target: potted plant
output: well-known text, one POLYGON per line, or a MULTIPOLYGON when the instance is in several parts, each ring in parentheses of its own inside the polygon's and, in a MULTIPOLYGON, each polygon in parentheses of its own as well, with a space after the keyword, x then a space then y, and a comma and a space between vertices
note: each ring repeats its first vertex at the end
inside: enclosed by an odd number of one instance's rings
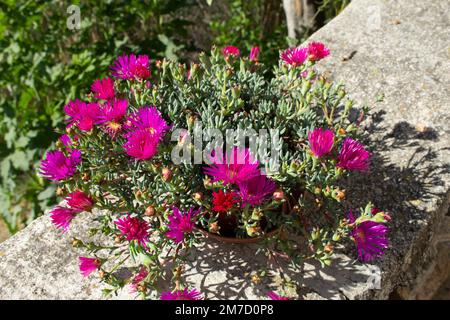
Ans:
MULTIPOLYGON (((80 214, 92 216, 91 234, 102 234, 112 239, 111 243, 105 244, 74 239, 73 244, 89 252, 88 257, 80 257, 80 270, 85 277, 97 270, 103 281, 110 285, 105 292, 117 290, 127 284, 147 299, 158 287, 158 281, 173 270, 173 290, 161 293, 160 299, 202 299, 201 293, 184 285, 182 271, 188 249, 200 245, 205 238, 234 243, 258 243, 270 253, 281 252, 297 267, 303 259, 317 259, 324 265, 330 265, 335 243, 348 239, 355 240, 359 259, 366 261, 379 256, 387 246, 387 214, 372 207, 370 203, 357 214, 344 211, 345 190, 339 188, 339 179, 353 171, 366 171, 369 166, 369 153, 357 138, 358 123, 349 119, 352 101, 347 98, 343 85, 330 82, 316 71, 315 65, 330 53, 323 44, 314 42, 305 47, 290 48, 281 52, 279 65, 271 69, 258 62, 259 48, 254 46, 248 56, 242 55, 237 47, 229 46, 220 50, 213 48, 210 55, 201 54, 198 63, 182 64, 167 60, 157 61, 152 69, 147 55, 121 55, 111 67, 111 78, 95 80, 85 100, 70 101, 64 108, 68 121, 66 131, 56 145, 57 149, 47 153, 40 170, 42 175, 59 183, 58 194, 66 200, 49 212, 53 223, 64 232, 70 227, 70 222, 80 214), (126 281, 119 279, 115 273, 131 256, 133 276, 126 281), (90 213, 94 207, 100 209, 90 213)), ((270 298, 283 297, 270 292, 270 298)))

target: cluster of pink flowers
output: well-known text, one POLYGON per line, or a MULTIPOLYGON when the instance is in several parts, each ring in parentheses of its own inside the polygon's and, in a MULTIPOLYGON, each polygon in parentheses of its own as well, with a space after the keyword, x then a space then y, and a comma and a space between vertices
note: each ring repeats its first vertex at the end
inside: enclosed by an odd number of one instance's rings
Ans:
POLYGON ((152 158, 157 152, 157 148, 164 135, 170 128, 155 107, 143 107, 129 117, 127 122, 128 126, 127 127, 128 131, 125 135, 126 141, 124 148, 127 154, 139 160, 146 160, 152 158))
MULTIPOLYGON (((223 56, 227 59, 231 56, 235 57, 239 57, 240 55, 240 49, 235 46, 230 46, 223 47, 222 52, 223 56)), ((253 46, 250 51, 248 59, 253 62, 257 62, 259 57, 260 51, 260 47, 258 46, 253 46)))
POLYGON ((318 42, 312 42, 306 47, 299 47, 289 48, 285 50, 280 53, 280 58, 285 64, 294 66, 298 66, 302 65, 308 58, 311 62, 315 62, 320 60, 326 57, 330 54, 330 50, 322 43, 318 42))
POLYGON ((65 199, 67 207, 57 206, 50 211, 50 216, 53 223, 56 227, 60 228, 63 232, 67 231, 73 218, 78 214, 84 211, 90 211, 94 203, 91 197, 90 197, 81 191, 76 191, 69 194, 65 199))
POLYGON ((253 157, 248 149, 241 149, 235 146, 229 154, 219 152, 215 152, 214 156, 211 158, 212 164, 204 169, 205 173, 212 177, 212 182, 221 181, 224 186, 237 186, 237 189, 227 193, 220 191, 217 193, 213 193, 213 209, 218 212, 222 212, 230 209, 238 200, 244 205, 256 206, 262 204, 266 199, 268 195, 273 193, 276 188, 276 184, 260 172, 259 161, 253 157))
MULTIPOLYGON (((349 170, 364 171, 368 169, 370 155, 361 143, 349 137, 347 137, 343 142, 338 157, 338 161, 336 165, 337 167, 349 170)), ((330 153, 334 145, 334 133, 329 129, 316 128, 308 134, 308 139, 311 151, 316 157, 320 158, 330 153)))

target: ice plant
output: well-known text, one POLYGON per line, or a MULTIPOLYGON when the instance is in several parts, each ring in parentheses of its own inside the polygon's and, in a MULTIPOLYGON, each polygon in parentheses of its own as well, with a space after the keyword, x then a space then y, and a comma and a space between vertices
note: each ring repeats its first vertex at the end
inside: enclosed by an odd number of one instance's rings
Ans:
POLYGON ((280 53, 280 57, 283 62, 288 65, 296 66, 300 66, 301 65, 307 60, 308 56, 308 48, 298 47, 294 47, 296 48, 289 48, 285 50, 280 53))
POLYGON ((322 157, 330 152, 333 147, 334 141, 334 133, 328 129, 316 128, 308 134, 308 138, 310 147, 313 154, 317 157, 322 157))
POLYGON ((68 129, 75 124, 81 131, 90 131, 99 121, 100 106, 96 103, 88 103, 78 100, 69 102, 64 108, 64 111, 69 118, 68 129))
POLYGON ((313 61, 318 61, 326 57, 330 54, 330 51, 323 43, 319 42, 311 42, 308 46, 308 55, 310 60, 313 61))
POLYGON ((228 192, 224 192, 223 190, 218 190, 217 192, 213 192, 212 195, 213 198, 212 203, 213 205, 212 210, 216 212, 226 212, 230 210, 238 201, 236 192, 232 191, 228 192))
POLYGON ((131 293, 133 293, 139 290, 139 287, 148 275, 149 274, 147 270, 144 266, 141 266, 141 267, 138 272, 133 278, 130 285, 131 293))
POLYGON ((272 291, 267 294, 267 296, 272 300, 290 300, 290 298, 278 295, 278 294, 272 291))
POLYGON ((131 130, 143 130, 148 132, 155 137, 155 140, 160 140, 164 135, 170 128, 166 121, 162 118, 158 110, 154 106, 150 107, 144 106, 135 113, 131 115, 128 119, 130 125, 127 127, 131 130))
POLYGON ((58 181, 66 179, 74 175, 76 171, 77 166, 81 161, 81 151, 76 149, 70 151, 70 153, 67 157, 62 151, 57 150, 48 152, 45 159, 41 163, 40 171, 41 175, 51 180, 58 181))
POLYGON ((96 258, 80 257, 79 258, 79 267, 81 274, 85 277, 87 277, 93 272, 100 268, 101 264, 100 260, 96 258))
POLYGON ((227 46, 222 49, 222 54, 226 57, 233 56, 238 57, 240 54, 240 49, 234 46, 227 46))
MULTIPOLYGON (((359 223, 354 226, 351 232, 351 235, 354 240, 357 250, 358 257, 361 261, 366 262, 372 261, 373 259, 382 255, 384 251, 388 246, 388 237, 387 239, 388 227, 383 223, 375 222, 373 221, 367 220, 359 223)), ((350 210, 348 215, 350 223, 355 223, 355 218, 350 210)))
POLYGON ((258 46, 254 46, 253 48, 252 46, 249 56, 249 60, 252 61, 258 61, 258 59, 260 52, 260 47, 258 46))
POLYGON ((179 243, 183 241, 186 236, 184 235, 192 232, 195 224, 195 220, 197 216, 200 212, 200 210, 195 210, 192 208, 185 212, 180 211, 177 207, 173 207, 172 214, 168 216, 168 221, 167 226, 168 230, 166 234, 167 237, 172 239, 175 243, 179 243))
POLYGON ((76 191, 69 194, 66 199, 67 203, 67 204, 70 208, 80 211, 78 212, 85 211, 90 211, 94 203, 91 197, 83 192, 81 191, 76 191))
POLYGON ((104 104, 101 109, 99 113, 98 119, 98 123, 103 124, 104 128, 109 135, 114 138, 121 129, 122 125, 121 121, 125 116, 127 111, 128 101, 125 99, 115 99, 104 104))
POLYGON ((105 100, 110 100, 114 98, 115 96, 114 84, 114 80, 110 78, 106 78, 102 79, 99 79, 95 80, 91 87, 92 92, 93 92, 96 99, 105 100))
POLYGON ((135 240, 139 244, 145 247, 147 241, 149 236, 149 226, 147 222, 137 217, 132 217, 128 214, 126 217, 119 219, 115 221, 116 226, 125 237, 127 241, 131 241, 135 240))
MULTIPOLYGON (((357 108, 348 97, 344 85, 331 82, 316 64, 330 52, 322 43, 312 43, 305 47, 290 48, 280 53, 280 61, 275 67, 258 63, 260 48, 253 47, 248 56, 240 58, 239 48, 231 46, 199 56, 199 61, 188 65, 168 60, 156 62, 157 73, 150 74, 150 62, 147 56, 131 54, 118 57, 111 67, 112 77, 95 81, 87 97, 69 102, 64 108, 68 123, 65 133, 55 145, 56 150, 47 153, 40 167, 41 176, 58 182, 57 195, 69 194, 49 213, 52 223, 64 233, 75 219, 85 224, 90 233, 72 239, 73 247, 95 254, 95 258, 80 257, 80 270, 86 276, 99 269, 99 276, 109 287, 104 291, 115 292, 127 285, 142 298, 154 297, 154 291, 162 299, 200 299, 197 289, 189 290, 185 275, 187 260, 201 256, 188 252, 194 247, 202 248, 204 236, 233 243, 258 242, 258 250, 249 253, 274 259, 279 256, 289 262, 317 259, 322 266, 332 263, 335 248, 354 240, 359 261, 368 261, 381 255, 388 245, 387 233, 390 216, 377 210, 369 203, 356 218, 346 215, 346 194, 352 193, 352 185, 340 183, 353 170, 360 171, 368 169, 369 154, 361 143, 355 140, 359 130, 358 121, 349 116, 349 108, 357 108), (116 272, 125 266, 135 274, 125 280, 116 272), (161 292, 161 279, 171 282, 172 292, 161 292)), ((255 285, 261 281, 257 270, 249 270, 255 285)), ((301 264, 285 263, 302 274, 301 264)), ((271 291, 268 298, 289 299, 271 291)), ((277 265, 277 272, 285 272, 284 263, 277 265)), ((295 285, 294 281, 287 282, 280 285, 295 285)))
POLYGON ((224 184, 235 184, 246 181, 251 178, 260 175, 259 165, 259 161, 253 157, 248 149, 242 149, 235 147, 228 154, 217 151, 211 160, 213 164, 205 168, 203 172, 213 177, 213 182, 218 181, 223 181, 224 184))
POLYGON ((147 130, 139 130, 130 132, 126 136, 126 141, 123 147, 128 155, 137 159, 142 160, 147 160, 151 158, 156 154, 159 141, 156 136, 152 134, 147 130))
POLYGON ((347 170, 351 170, 364 171, 368 169, 369 165, 369 158, 370 156, 368 151, 366 151, 363 145, 357 141, 349 137, 343 141, 340 152, 338 158, 337 167, 339 167, 347 170))
POLYGON ((136 55, 132 54, 130 55, 123 55, 117 58, 117 59, 110 68, 112 72, 112 76, 118 78, 126 80, 143 79, 147 79, 151 74, 149 68, 149 60, 148 56, 144 55, 140 55, 136 57, 136 55))
POLYGON ((247 205, 254 206, 262 204, 266 197, 274 192, 276 188, 276 184, 265 176, 263 175, 259 175, 248 180, 238 183, 239 189, 239 194, 241 198, 242 204, 247 205))
POLYGON ((170 292, 165 292, 161 293, 160 301, 161 300, 199 300, 203 299, 203 298, 200 292, 196 289, 194 289, 190 290, 186 288, 183 290, 177 290, 170 292))
POLYGON ((70 208, 59 206, 54 207, 50 212, 50 217, 52 222, 56 227, 61 229, 64 233, 65 232, 69 229, 70 224, 72 220, 79 212, 78 210, 70 208))

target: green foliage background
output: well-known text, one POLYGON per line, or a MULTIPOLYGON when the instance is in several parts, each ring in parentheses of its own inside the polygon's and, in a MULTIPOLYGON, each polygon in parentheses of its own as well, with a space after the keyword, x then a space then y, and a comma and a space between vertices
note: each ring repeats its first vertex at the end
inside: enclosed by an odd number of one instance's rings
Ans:
MULTIPOLYGON (((212 1, 211 12, 198 13, 200 9, 205 10, 211 1, 203 0, 162 0, 52 1, 0 0, 0 215, 12 233, 35 218, 56 201, 54 186, 38 176, 36 171, 43 154, 57 138, 55 128, 64 129, 62 109, 65 103, 88 92, 91 84, 95 79, 106 75, 109 66, 117 56, 123 53, 146 53, 153 59, 167 58, 182 61, 195 57, 197 52, 214 43, 220 46, 231 44, 238 46, 247 53, 252 45, 260 45, 262 62, 269 66, 277 63, 279 49, 288 46, 281 0, 236 0, 222 1, 222 7, 214 9, 217 1, 212 1), (66 9, 73 4, 79 6, 81 17, 81 29, 71 31, 65 23, 70 15, 66 9), (209 41, 200 46, 194 39, 203 37, 209 41), (199 29, 203 29, 203 34, 197 34, 199 29)), ((317 3, 325 22, 341 10, 350 0, 324 0, 317 3)), ((302 40, 311 32, 306 30, 302 40)))

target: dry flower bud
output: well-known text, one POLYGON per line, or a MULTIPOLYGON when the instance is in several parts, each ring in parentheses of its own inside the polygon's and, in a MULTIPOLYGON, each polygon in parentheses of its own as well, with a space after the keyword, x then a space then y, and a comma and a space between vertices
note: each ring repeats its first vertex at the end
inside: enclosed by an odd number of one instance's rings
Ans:
POLYGON ((282 190, 278 190, 273 193, 273 199, 276 201, 283 201, 281 200, 285 199, 285 195, 283 191, 282 190))
POLYGON ((165 167, 162 170, 162 177, 164 181, 170 181, 170 180, 172 176, 172 172, 169 168, 165 167))
POLYGON ((155 208, 152 206, 148 206, 146 209, 144 214, 149 217, 150 217, 154 216, 155 212, 155 208))
POLYGON ((203 200, 203 193, 199 192, 195 192, 193 196, 196 201, 200 201, 203 200))

